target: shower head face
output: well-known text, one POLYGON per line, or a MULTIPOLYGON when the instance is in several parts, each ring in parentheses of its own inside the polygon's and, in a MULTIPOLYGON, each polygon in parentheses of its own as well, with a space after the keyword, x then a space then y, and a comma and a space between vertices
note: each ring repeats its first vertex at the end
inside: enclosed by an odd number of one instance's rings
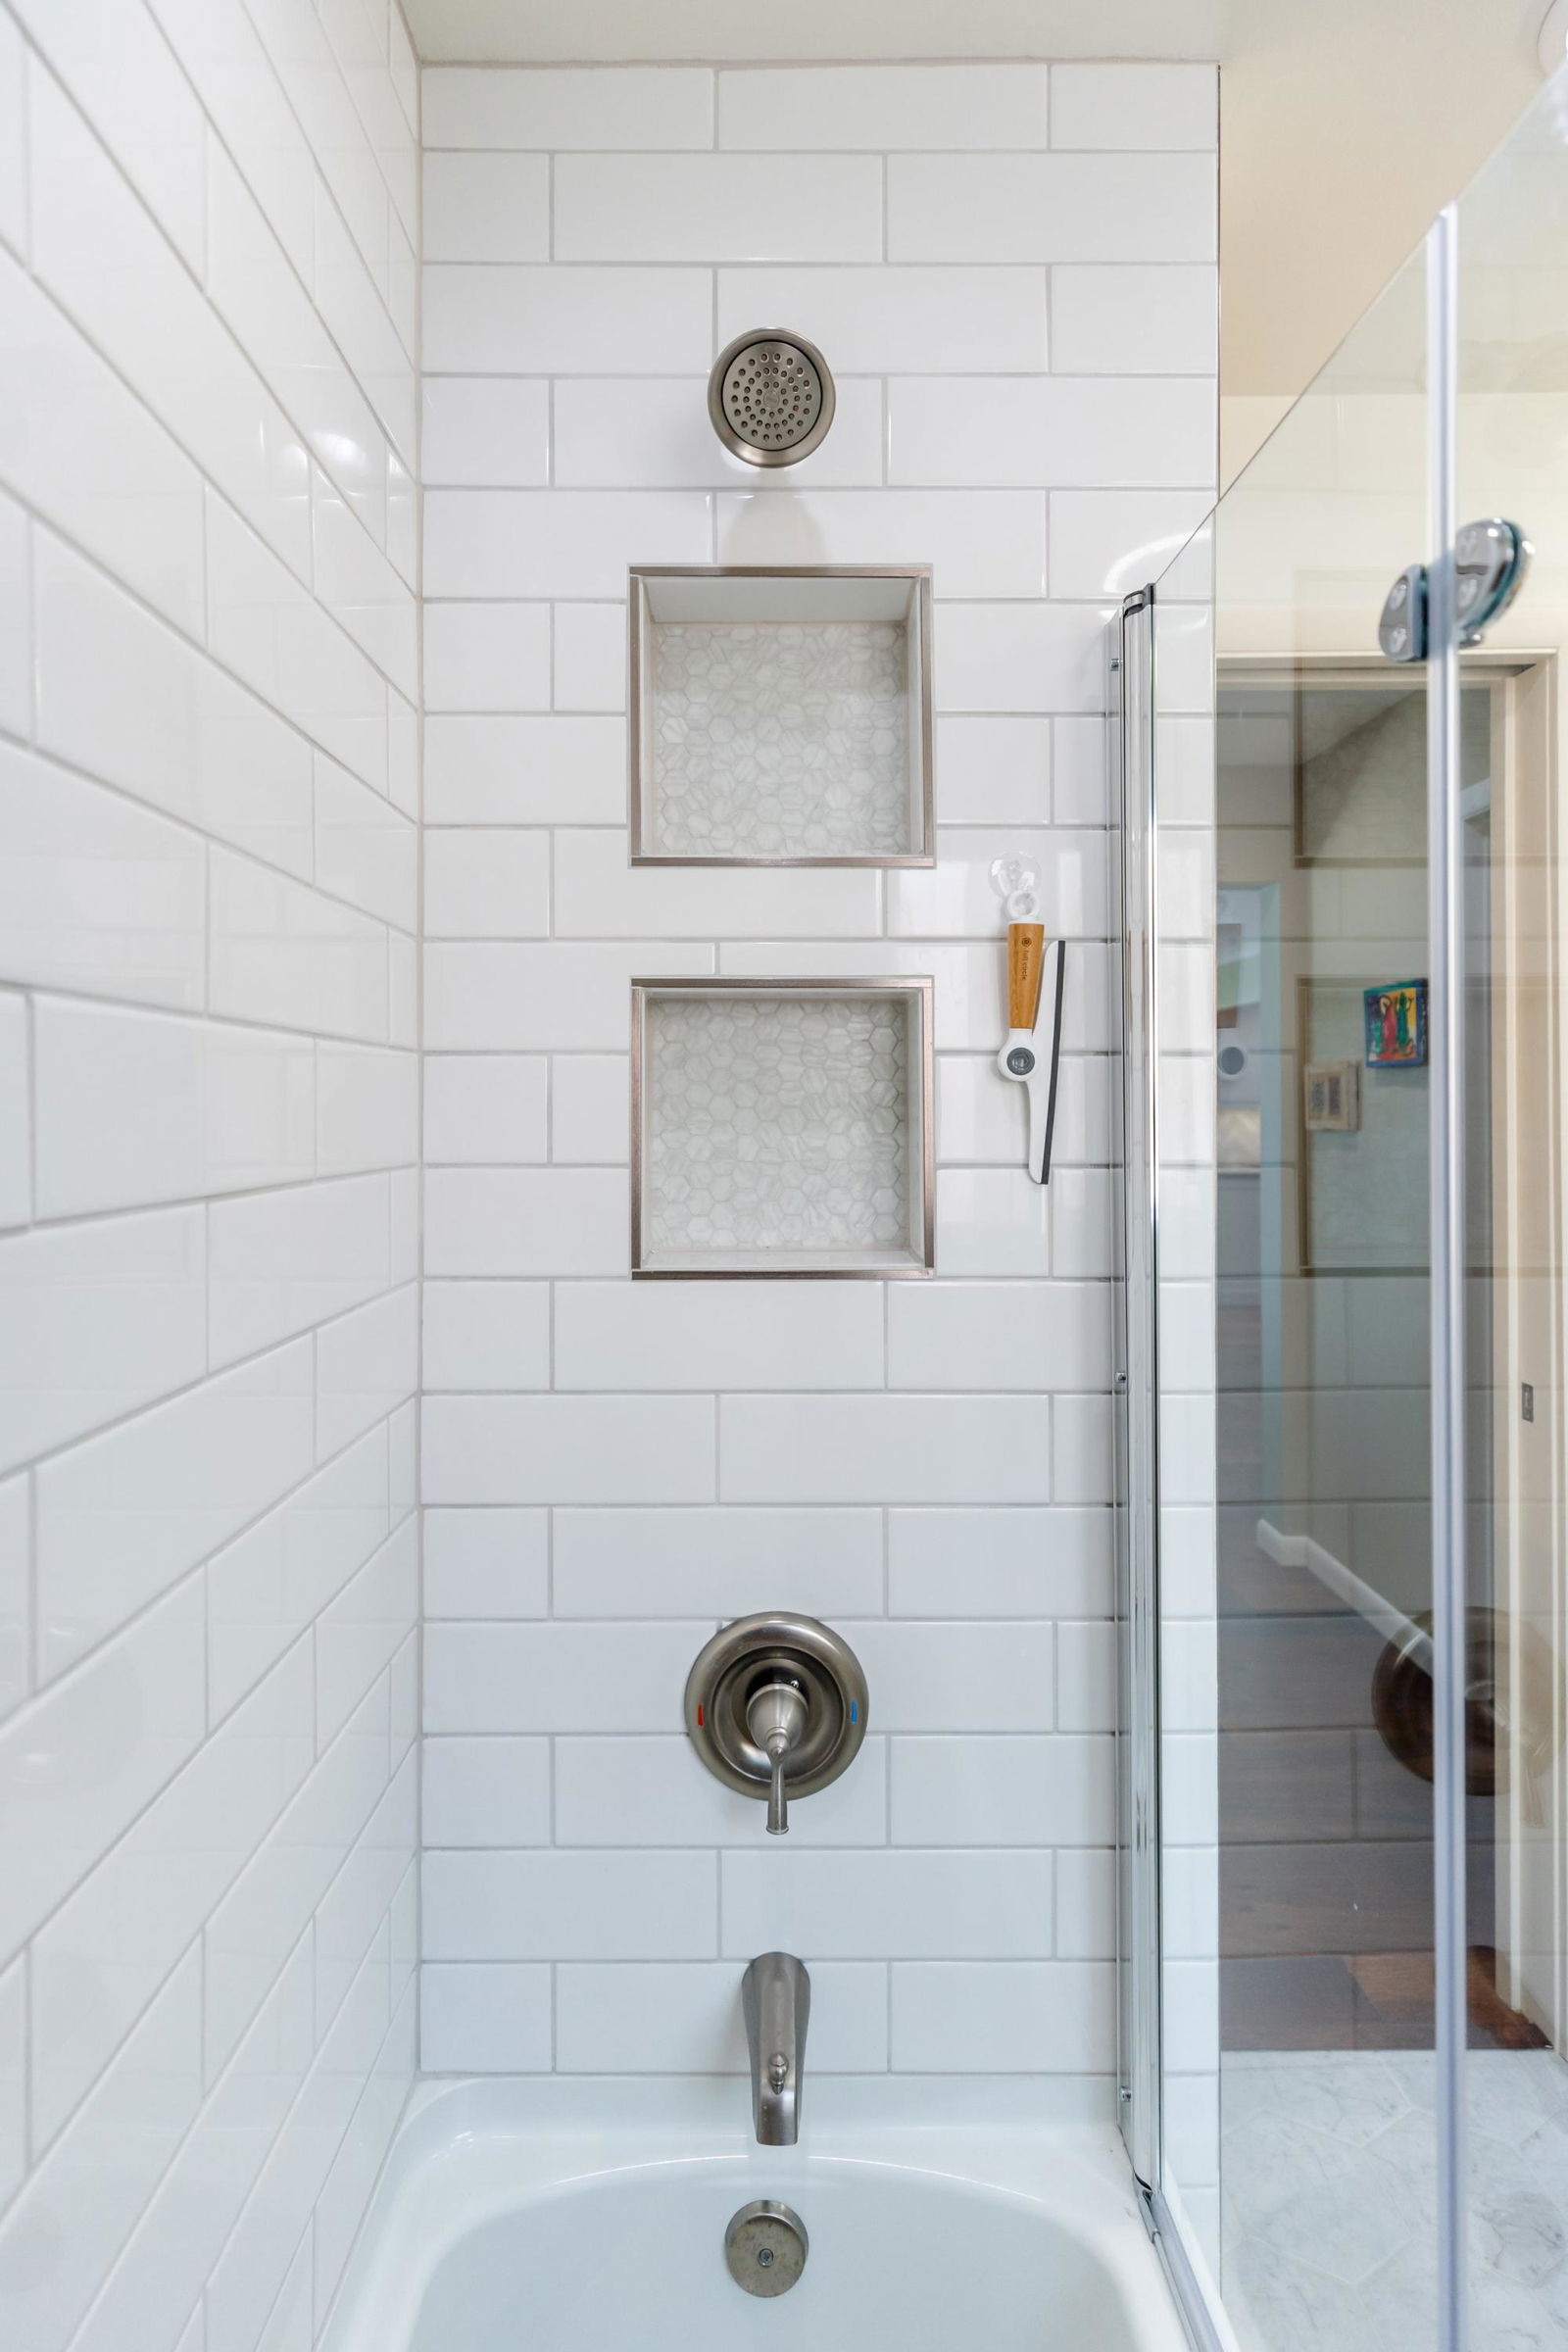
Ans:
POLYGON ((832 376, 820 352, 804 337, 782 330, 757 329, 737 338, 718 356, 709 381, 710 416, 720 440, 732 454, 757 466, 782 466, 800 462, 822 443, 834 417, 835 396, 832 376))

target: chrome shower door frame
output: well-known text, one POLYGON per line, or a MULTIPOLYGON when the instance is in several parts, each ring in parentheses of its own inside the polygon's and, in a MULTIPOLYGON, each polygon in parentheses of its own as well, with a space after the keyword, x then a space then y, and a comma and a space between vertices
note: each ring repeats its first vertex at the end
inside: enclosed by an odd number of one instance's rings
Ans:
POLYGON ((1161 2120, 1158 1564, 1156 1021, 1152 961, 1155 922, 1153 725, 1153 586, 1129 594, 1109 630, 1108 682, 1120 940, 1120 1075, 1115 1154, 1122 1173, 1116 1299, 1116 1558, 1118 1643, 1118 2098, 1121 2126, 1135 2175, 1147 2194, 1157 2189, 1160 2178, 1161 2120))

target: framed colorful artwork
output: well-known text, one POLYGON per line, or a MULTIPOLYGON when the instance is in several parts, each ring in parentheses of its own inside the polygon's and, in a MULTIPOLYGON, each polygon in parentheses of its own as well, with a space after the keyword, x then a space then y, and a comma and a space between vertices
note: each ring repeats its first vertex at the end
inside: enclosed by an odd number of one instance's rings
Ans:
POLYGON ((1304 1125, 1307 1132, 1355 1133, 1361 1128, 1360 1065, 1353 1061, 1308 1061, 1304 1073, 1304 1125))
POLYGON ((1428 983, 1423 979, 1374 986, 1364 991, 1365 1058, 1368 1068, 1418 1067, 1426 1065, 1428 1054, 1428 983))

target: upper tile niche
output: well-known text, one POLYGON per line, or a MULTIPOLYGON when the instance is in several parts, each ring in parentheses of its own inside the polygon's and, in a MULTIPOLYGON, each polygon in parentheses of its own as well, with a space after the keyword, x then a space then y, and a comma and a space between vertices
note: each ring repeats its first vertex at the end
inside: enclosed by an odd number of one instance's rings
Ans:
POLYGON ((630 574, 630 825, 633 863, 911 866, 933 864, 929 570, 907 567, 634 568, 630 574))

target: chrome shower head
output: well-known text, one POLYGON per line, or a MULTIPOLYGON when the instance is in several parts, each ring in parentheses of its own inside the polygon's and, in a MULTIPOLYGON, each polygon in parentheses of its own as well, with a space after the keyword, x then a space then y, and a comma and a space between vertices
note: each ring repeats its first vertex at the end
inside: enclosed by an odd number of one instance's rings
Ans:
POLYGON ((835 397, 833 379, 823 356, 805 337, 783 330, 757 328, 737 338, 717 357, 709 381, 709 411, 716 433, 727 450, 748 463, 761 466, 781 466, 799 462, 821 444, 834 418, 835 397))

